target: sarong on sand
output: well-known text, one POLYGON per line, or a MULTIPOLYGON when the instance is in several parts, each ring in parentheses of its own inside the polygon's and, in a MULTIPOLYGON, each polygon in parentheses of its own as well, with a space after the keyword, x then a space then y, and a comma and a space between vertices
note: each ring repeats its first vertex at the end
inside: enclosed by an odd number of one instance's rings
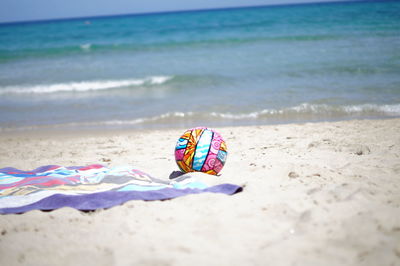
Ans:
POLYGON ((100 165, 79 166, 65 167, 54 165, 40 167, 31 171, 24 171, 9 167, 0 169, 0 214, 15 213, 21 213, 35 209, 42 210, 52 210, 64 207, 69 207, 81 210, 93 210, 115 206, 130 200, 166 200, 190 194, 195 194, 207 192, 220 193, 231 195, 243 190, 240 186, 229 184, 222 184, 214 186, 209 186, 190 177, 184 175, 173 180, 163 180, 155 178, 137 169, 129 167, 116 167, 110 168, 100 165))

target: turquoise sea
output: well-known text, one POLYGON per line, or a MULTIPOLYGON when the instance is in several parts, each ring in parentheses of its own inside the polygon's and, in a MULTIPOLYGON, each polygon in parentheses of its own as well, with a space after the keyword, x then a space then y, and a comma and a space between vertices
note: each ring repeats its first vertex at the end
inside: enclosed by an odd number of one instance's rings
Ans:
POLYGON ((150 128, 242 125, 396 117, 400 117, 400 1, 368 1, 358 2, 291 5, 120 16, 6 24, 0 24, 0 131, 36 129, 83 128, 150 128))

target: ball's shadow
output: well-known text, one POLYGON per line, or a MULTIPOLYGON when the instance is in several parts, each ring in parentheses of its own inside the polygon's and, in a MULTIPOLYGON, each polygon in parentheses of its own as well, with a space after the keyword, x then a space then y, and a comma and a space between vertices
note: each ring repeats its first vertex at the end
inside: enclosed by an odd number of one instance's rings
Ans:
POLYGON ((185 174, 184 172, 180 171, 174 171, 169 175, 169 179, 173 180, 176 179, 181 176, 185 174))
MULTIPOLYGON (((183 175, 187 174, 187 173, 180 171, 174 171, 169 175, 169 179, 172 180, 178 181, 179 177, 181 177, 183 175)), ((218 177, 222 175, 220 174, 216 174, 218 175, 211 175, 215 177, 216 176, 218 177)), ((185 178, 189 178, 188 176, 185 178)), ((185 179, 184 177, 182 180, 185 179)))

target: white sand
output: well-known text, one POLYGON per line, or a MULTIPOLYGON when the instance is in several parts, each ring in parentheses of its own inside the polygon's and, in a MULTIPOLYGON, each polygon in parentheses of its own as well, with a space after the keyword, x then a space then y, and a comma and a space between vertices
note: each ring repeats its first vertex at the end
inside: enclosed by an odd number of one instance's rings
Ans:
MULTIPOLYGON (((87 213, 65 208, 50 212, 33 211, 20 215, 0 215, 0 265, 234 265, 400 265, 400 119, 390 119, 252 127, 237 127, 217 129, 227 141, 229 156, 221 177, 208 176, 208 183, 229 182, 246 186, 243 192, 232 196, 213 194, 192 195, 168 201, 132 201, 110 209, 87 213)), ((159 131, 124 131, 99 133, 92 136, 88 133, 63 135, 22 133, 0 136, 0 167, 11 166, 28 170, 45 164, 76 165, 99 163, 113 166, 132 165, 155 176, 167 178, 172 171, 177 170, 173 156, 175 142, 184 129, 159 131)))

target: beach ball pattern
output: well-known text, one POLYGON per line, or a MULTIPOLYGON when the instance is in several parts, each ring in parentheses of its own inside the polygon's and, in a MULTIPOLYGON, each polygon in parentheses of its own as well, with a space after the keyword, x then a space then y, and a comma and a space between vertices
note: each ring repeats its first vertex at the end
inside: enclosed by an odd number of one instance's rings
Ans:
POLYGON ((203 172, 208 174, 217 175, 222 169, 225 163, 227 156, 227 150, 226 143, 218 132, 204 127, 198 127, 186 131, 179 139, 176 145, 175 152, 175 160, 180 169, 184 172, 203 172))

